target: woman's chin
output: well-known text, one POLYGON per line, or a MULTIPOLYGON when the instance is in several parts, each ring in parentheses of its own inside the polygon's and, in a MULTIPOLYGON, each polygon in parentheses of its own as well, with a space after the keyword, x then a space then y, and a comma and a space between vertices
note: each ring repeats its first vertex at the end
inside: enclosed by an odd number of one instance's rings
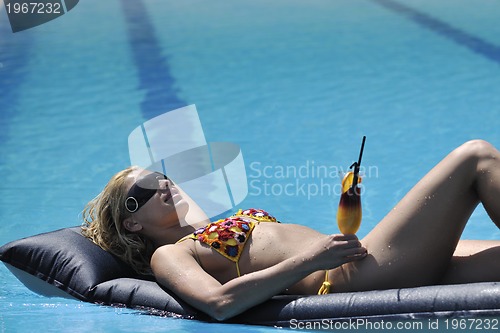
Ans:
POLYGON ((175 210, 180 221, 181 220, 185 219, 186 216, 189 210, 189 203, 181 198, 180 199, 179 201, 175 200, 175 197, 174 200, 174 204, 175 210))

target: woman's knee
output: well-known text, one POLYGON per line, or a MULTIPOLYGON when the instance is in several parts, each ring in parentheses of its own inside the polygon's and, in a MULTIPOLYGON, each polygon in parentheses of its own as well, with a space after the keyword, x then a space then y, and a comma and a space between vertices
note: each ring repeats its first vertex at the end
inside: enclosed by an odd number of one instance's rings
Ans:
POLYGON ((467 159, 473 159, 477 161, 478 165, 483 161, 495 160, 498 156, 499 152, 493 145, 488 142, 484 140, 479 139, 475 139, 466 142, 456 149, 456 151, 461 156, 467 159))

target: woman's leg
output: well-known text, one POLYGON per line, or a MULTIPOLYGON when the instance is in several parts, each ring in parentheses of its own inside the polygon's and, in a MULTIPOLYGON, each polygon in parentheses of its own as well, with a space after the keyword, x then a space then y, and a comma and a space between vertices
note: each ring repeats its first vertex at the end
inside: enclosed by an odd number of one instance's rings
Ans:
POLYGON ((451 284, 477 282, 494 281, 498 280, 498 272, 500 272, 500 241, 494 240, 460 240, 449 266, 440 283, 443 284, 451 284))
MULTIPOLYGON (((496 225, 500 224, 500 152, 485 141, 475 140, 466 143, 453 151, 425 176, 415 186, 396 206, 361 242, 367 248, 369 256, 363 260, 350 263, 332 271, 332 278, 335 291, 379 289, 402 287, 408 287, 439 283, 443 278, 447 270, 463 229, 474 209, 481 202, 496 225)), ((489 276, 493 275, 500 280, 500 271, 491 272, 491 268, 483 266, 483 271, 489 270, 489 276)), ((483 274, 480 270, 475 274, 483 274)))

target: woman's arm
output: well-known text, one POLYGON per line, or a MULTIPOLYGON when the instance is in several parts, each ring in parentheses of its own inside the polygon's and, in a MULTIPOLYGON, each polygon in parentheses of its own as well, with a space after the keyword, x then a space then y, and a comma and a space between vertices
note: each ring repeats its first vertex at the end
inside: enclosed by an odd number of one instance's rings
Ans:
POLYGON ((314 249, 310 249, 302 255, 289 258, 271 267, 250 273, 221 284, 201 268, 188 248, 183 246, 169 245, 159 248, 152 257, 151 265, 158 282, 171 290, 188 303, 218 320, 224 320, 234 316, 280 293, 285 289, 301 280, 315 271, 334 268, 344 263, 363 258, 367 251, 361 247, 356 237, 351 235, 333 235, 318 243, 314 249))

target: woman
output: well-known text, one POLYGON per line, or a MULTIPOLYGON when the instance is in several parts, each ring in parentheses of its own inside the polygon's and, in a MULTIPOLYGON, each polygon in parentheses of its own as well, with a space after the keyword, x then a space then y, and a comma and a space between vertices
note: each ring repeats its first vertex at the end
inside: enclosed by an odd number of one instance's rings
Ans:
POLYGON ((366 237, 359 241, 355 235, 324 235, 302 225, 272 223, 274 218, 259 210, 240 211, 239 215, 195 231, 194 221, 202 225, 210 222, 189 198, 163 175, 146 172, 138 168, 129 168, 115 175, 98 197, 89 203, 83 215, 87 223, 84 233, 102 247, 120 256, 139 271, 151 270, 160 284, 171 290, 191 305, 219 320, 227 319, 280 293, 299 294, 315 294, 321 287, 337 292, 409 287, 443 283, 461 283, 500 280, 500 241, 458 241, 468 219, 477 205, 481 202, 494 223, 500 225, 500 152, 487 142, 476 140, 466 143, 454 150, 427 174, 366 237))

